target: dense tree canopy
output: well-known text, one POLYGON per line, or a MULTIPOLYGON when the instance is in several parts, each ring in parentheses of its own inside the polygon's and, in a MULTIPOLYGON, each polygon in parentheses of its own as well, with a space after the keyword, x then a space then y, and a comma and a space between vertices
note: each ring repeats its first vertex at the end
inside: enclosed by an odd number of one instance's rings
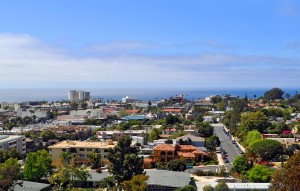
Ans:
POLYGON ((264 98, 268 100, 283 99, 283 97, 282 97, 284 93, 284 91, 279 88, 272 88, 274 89, 269 90, 264 93, 264 98))
POLYGON ((220 181, 215 187, 215 191, 229 191, 230 190, 228 186, 225 181, 220 181))
POLYGON ((68 190, 76 184, 79 184, 86 181, 89 176, 90 178, 89 172, 83 168, 79 163, 76 163, 77 157, 76 159, 76 155, 72 155, 69 153, 64 152, 64 156, 61 156, 60 161, 56 166, 56 170, 54 174, 50 177, 49 181, 50 183, 55 185, 55 187, 59 190, 64 190, 67 186, 68 190))
POLYGON ((24 176, 25 180, 32 181, 36 181, 36 182, 40 181, 43 177, 46 177, 50 173, 52 168, 51 163, 52 162, 50 154, 45 150, 39 150, 36 152, 32 152, 27 155, 27 158, 25 162, 24 172, 24 176))
POLYGON ((244 138, 248 131, 254 130, 258 130, 260 132, 264 132, 270 125, 270 123, 268 119, 264 114, 263 112, 259 111, 256 112, 248 113, 242 115, 240 124, 239 125, 237 130, 238 130, 237 134, 239 138, 244 138))
POLYGON ((55 133, 53 131, 49 130, 46 130, 44 131, 39 135, 44 139, 42 140, 46 142, 51 139, 55 139, 56 137, 55 133))
POLYGON ((149 141, 152 142, 155 140, 159 139, 160 133, 161 135, 161 130, 156 128, 153 128, 149 134, 149 141))
POLYGON ((257 182, 255 183, 262 182, 268 182, 270 181, 273 170, 269 167, 267 167, 263 165, 255 165, 253 168, 248 171, 246 176, 249 181, 252 182, 257 182))
POLYGON ((247 170, 248 172, 249 167, 248 160, 247 161, 246 157, 242 156, 237 156, 234 161, 233 164, 234 169, 237 173, 242 174, 246 174, 247 170))
POLYGON ((121 184, 123 190, 126 191, 146 191, 147 189, 147 185, 146 181, 147 181, 149 177, 143 174, 138 174, 140 175, 134 175, 132 179, 127 181, 123 181, 121 184))
POLYGON ((172 160, 167 163, 167 169, 173 171, 182 171, 186 170, 186 163, 185 161, 180 159, 175 159, 177 160, 172 160))
POLYGON ((138 157, 138 151, 136 147, 131 147, 131 144, 132 140, 129 136, 123 135, 119 140, 117 144, 114 148, 109 149, 109 153, 108 158, 111 163, 109 170, 115 177, 118 185, 120 185, 121 182, 126 181, 132 179, 134 175, 138 175, 143 173, 143 159, 142 157, 138 157))
POLYGON ((211 186, 211 185, 207 185, 203 187, 203 191, 214 191, 214 187, 211 186))
POLYGON ((182 188, 176 189, 176 191, 197 191, 197 188, 191 185, 187 185, 182 188))
POLYGON ((217 148, 216 147, 220 146, 220 141, 218 136, 214 135, 210 136, 210 137, 205 139, 205 146, 208 150, 213 151, 217 148))
POLYGON ((252 131, 247 132, 246 138, 244 139, 243 143, 245 147, 249 147, 256 142, 261 140, 262 138, 261 134, 260 132, 256 130, 252 130, 252 131))
POLYGON ((197 122, 196 124, 197 128, 197 132, 199 136, 204 137, 209 137, 213 135, 213 130, 214 132, 213 126, 211 125, 207 122, 201 123, 203 122, 197 122))
POLYGON ((9 190, 9 189, 15 182, 15 181, 20 179, 20 171, 21 165, 19 164, 17 159, 9 158, 9 159, 4 162, 5 163, 0 164, 0 190, 9 190))
POLYGON ((262 160, 269 160, 273 159, 276 155, 281 154, 282 150, 282 146, 280 142, 273 140, 265 139, 256 142, 251 145, 247 151, 247 152, 252 153, 259 157, 262 160))
POLYGON ((289 158, 283 166, 282 169, 277 170, 272 176, 271 185, 271 191, 292 191, 296 190, 300 188, 300 153, 298 152, 293 155, 293 156, 289 158))

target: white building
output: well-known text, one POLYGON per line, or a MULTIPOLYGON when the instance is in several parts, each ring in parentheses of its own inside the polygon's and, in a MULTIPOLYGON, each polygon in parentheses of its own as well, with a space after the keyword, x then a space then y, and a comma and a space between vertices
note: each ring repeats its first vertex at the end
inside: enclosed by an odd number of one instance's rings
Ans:
POLYGON ((18 103, 13 103, 1 102, 0 105, 1 105, 1 109, 6 109, 6 108, 15 110, 16 111, 20 108, 20 104, 18 103))
POLYGON ((25 136, 11 135, 0 135, 0 150, 9 150, 13 148, 16 148, 19 153, 24 154, 26 153, 26 140, 25 136))
POLYGON ((68 92, 68 99, 71 101, 77 101, 86 99, 90 99, 90 92, 84 91, 83 91, 72 90, 68 92))

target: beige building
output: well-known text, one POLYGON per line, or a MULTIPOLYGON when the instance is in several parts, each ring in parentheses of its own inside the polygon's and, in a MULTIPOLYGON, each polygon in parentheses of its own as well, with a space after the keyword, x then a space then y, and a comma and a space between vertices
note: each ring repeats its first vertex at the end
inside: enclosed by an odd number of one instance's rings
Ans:
POLYGON ((95 152, 101 157, 101 161, 102 165, 107 165, 109 164, 109 160, 107 158, 108 153, 108 149, 114 147, 116 143, 114 143, 110 140, 111 141, 101 142, 97 142, 77 141, 64 141, 48 147, 52 158, 52 162, 60 158, 61 154, 64 152, 69 152, 73 154, 77 154, 79 163, 80 162, 84 163, 89 162, 88 154, 95 152))

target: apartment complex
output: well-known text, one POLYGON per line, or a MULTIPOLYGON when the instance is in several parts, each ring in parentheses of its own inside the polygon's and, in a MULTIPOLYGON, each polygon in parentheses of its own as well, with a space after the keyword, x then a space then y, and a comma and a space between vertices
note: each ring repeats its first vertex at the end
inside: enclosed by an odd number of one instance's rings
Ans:
POLYGON ((19 153, 24 154, 26 153, 26 140, 25 136, 9 135, 0 135, 0 150, 9 150, 13 148, 17 148, 16 149, 19 153))
POLYGON ((72 90, 68 92, 68 99, 71 101, 78 101, 86 99, 90 99, 90 92, 82 91, 74 90, 72 90))
POLYGON ((53 162, 59 159, 62 153, 65 152, 69 152, 72 154, 76 154, 78 157, 78 162, 86 163, 89 162, 89 157, 88 159, 89 154, 93 153, 97 153, 100 156, 102 165, 107 165, 109 164, 109 160, 107 159, 108 151, 109 148, 112 148, 116 145, 110 139, 109 141, 103 142, 97 142, 77 141, 64 141, 48 147, 51 155, 52 161, 53 162))

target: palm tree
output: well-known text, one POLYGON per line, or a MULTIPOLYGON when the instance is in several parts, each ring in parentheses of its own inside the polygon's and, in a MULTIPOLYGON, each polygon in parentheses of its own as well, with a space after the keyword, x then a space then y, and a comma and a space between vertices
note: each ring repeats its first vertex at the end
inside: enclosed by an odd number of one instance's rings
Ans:
POLYGON ((100 156, 95 153, 92 153, 88 155, 89 160, 90 158, 91 163, 91 167, 92 169, 96 169, 100 167, 101 167, 101 160, 100 156))

